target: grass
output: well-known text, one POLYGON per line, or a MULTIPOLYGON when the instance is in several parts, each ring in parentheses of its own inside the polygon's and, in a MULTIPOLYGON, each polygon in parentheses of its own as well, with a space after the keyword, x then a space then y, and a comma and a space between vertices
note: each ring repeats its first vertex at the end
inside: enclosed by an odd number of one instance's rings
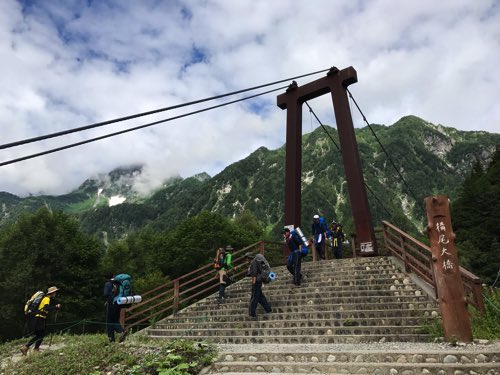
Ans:
POLYGON ((500 289, 490 288, 492 289, 484 289, 483 293, 485 308, 485 314, 481 314, 478 310, 471 309, 471 318, 473 331, 473 335, 475 338, 488 339, 500 339, 500 289))
MULTIPOLYGON (((485 306, 485 313, 483 314, 471 306, 469 310, 471 318, 472 334, 474 339, 482 339, 495 340, 500 339, 500 289, 490 288, 492 289, 484 289, 483 294, 485 306)), ((441 317, 435 317, 437 318, 427 319, 422 322, 421 333, 429 334, 433 339, 444 337, 444 331, 442 325, 441 317)))
POLYGON ((7 366, 0 370, 1 375, 30 375, 34 374, 45 375, 77 375, 81 374, 99 375, 108 373, 133 375, 146 374, 177 375, 197 374, 204 367, 212 363, 216 355, 214 347, 208 344, 183 340, 168 341, 160 340, 152 340, 144 336, 134 336, 129 338, 125 344, 108 343, 107 336, 100 334, 92 335, 66 335, 55 337, 52 346, 54 350, 46 350, 39 353, 31 354, 19 361, 15 362, 8 359, 14 354, 18 354, 22 344, 20 340, 13 341, 0 345, 1 362, 7 366))

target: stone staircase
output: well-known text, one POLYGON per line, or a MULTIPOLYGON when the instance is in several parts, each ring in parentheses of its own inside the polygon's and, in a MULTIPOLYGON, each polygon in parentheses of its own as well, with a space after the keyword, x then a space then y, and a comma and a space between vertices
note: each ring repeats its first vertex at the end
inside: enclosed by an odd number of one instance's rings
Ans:
POLYGON ((396 262, 390 256, 303 263, 303 286, 295 287, 291 281, 291 276, 284 267, 276 268, 277 280, 264 286, 263 291, 274 310, 267 315, 259 306, 257 322, 248 318, 248 304, 250 297, 250 283, 248 278, 226 288, 228 297, 223 304, 216 303, 216 294, 198 302, 146 329, 148 336, 158 338, 185 338, 210 341, 218 344, 221 352, 219 359, 207 372, 233 374, 271 372, 275 373, 374 374, 500 374, 500 348, 497 344, 457 350, 446 345, 429 344, 430 338, 422 326, 427 318, 439 315, 437 303, 420 289, 408 275, 398 269, 396 262))

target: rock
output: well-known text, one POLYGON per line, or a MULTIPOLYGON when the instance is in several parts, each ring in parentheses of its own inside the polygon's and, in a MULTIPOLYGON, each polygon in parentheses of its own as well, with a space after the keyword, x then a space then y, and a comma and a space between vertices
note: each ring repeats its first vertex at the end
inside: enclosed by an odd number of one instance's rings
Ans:
POLYGON ((454 355, 446 355, 443 360, 444 363, 456 363, 458 362, 458 358, 454 355))
POLYGON ((234 361, 234 357, 231 355, 229 354, 225 356, 224 360, 230 362, 230 361, 234 361))
POLYGON ((249 361, 256 362, 258 360, 257 357, 253 356, 249 356, 248 359, 249 361))
POLYGON ((336 359, 335 355, 330 355, 332 354, 328 355, 327 360, 327 362, 335 362, 336 360, 336 359))
POLYGON ((483 363, 487 361, 487 357, 483 354, 479 354, 476 358, 476 361, 480 363, 483 363))

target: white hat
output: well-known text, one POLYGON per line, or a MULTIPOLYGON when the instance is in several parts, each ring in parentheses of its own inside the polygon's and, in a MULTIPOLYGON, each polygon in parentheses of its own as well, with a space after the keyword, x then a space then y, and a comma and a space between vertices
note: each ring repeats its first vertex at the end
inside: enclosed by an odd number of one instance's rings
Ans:
POLYGON ((51 294, 57 292, 59 289, 55 286, 51 286, 53 287, 49 287, 47 293, 47 294, 51 294))
POLYGON ((315 219, 319 219, 319 214, 318 216, 317 214, 312 217, 315 219))

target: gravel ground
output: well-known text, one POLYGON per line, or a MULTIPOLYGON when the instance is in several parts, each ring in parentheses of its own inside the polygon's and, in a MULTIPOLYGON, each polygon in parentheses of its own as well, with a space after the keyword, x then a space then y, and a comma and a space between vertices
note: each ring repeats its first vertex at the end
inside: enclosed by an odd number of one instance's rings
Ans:
POLYGON ((299 353, 332 352, 352 352, 383 351, 392 352, 399 351, 426 352, 432 351, 433 352, 472 352, 495 351, 500 353, 500 340, 495 341, 483 340, 475 340, 471 343, 459 343, 455 346, 448 343, 420 343, 398 342, 363 343, 351 344, 309 344, 305 345, 297 344, 252 344, 242 345, 218 344, 217 346, 222 353, 238 352, 241 353, 262 353, 266 352, 270 353, 274 352, 299 353))

